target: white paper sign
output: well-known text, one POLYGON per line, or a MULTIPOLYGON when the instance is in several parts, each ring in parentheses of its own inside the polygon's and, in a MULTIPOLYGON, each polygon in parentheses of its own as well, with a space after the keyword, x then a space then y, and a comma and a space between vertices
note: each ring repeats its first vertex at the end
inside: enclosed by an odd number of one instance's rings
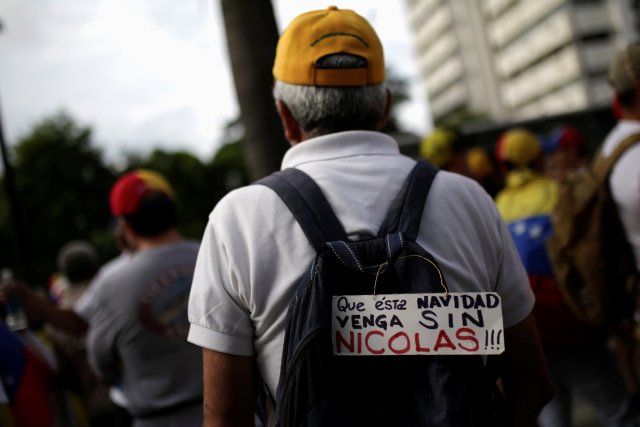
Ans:
POLYGON ((348 356, 395 355, 484 355, 499 354, 504 351, 504 336, 500 295, 496 293, 406 294, 358 295, 333 296, 332 307, 332 338, 334 355, 348 356))

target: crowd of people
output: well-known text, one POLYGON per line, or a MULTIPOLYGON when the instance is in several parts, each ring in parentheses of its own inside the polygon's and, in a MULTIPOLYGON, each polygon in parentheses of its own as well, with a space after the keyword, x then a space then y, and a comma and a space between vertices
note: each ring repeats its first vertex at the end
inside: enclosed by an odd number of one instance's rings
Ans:
MULTIPOLYGON (((602 425, 637 425, 638 409, 638 381, 636 356, 625 354, 635 343, 635 338, 621 332, 587 322, 572 311, 556 280, 545 242, 554 234, 551 216, 561 194, 562 185, 571 177, 586 173, 593 160, 587 153, 587 141, 581 130, 574 126, 562 124, 543 135, 522 127, 507 129, 489 149, 478 147, 469 148, 459 133, 446 129, 438 129, 421 140, 420 154, 443 169, 466 175, 479 183, 493 199, 513 238, 536 298, 533 312, 555 387, 555 397, 541 412, 539 422, 541 426, 572 426, 573 403, 577 395, 590 406, 602 425)), ((638 100, 640 69, 640 48, 636 45, 620 52, 611 66, 610 80, 614 93, 612 114, 616 115, 619 122, 597 149, 606 157, 627 138, 640 134, 640 114, 638 100)), ((640 212, 640 194, 637 187, 630 189, 631 182, 638 182, 640 170, 631 164, 640 153, 639 144, 628 149, 612 170, 609 181, 610 189, 636 260, 636 266, 640 270, 640 247, 637 236, 637 219, 640 212)))
POLYGON ((202 372, 201 351, 186 341, 188 327, 187 304, 198 247, 197 242, 184 239, 178 231, 175 194, 169 183, 157 173, 149 170, 134 170, 120 177, 110 192, 110 209, 117 222, 113 230, 122 254, 99 267, 94 248, 87 242, 71 242, 60 249, 60 272, 53 276, 48 295, 39 295, 25 284, 14 283, 3 290, 19 296, 31 320, 32 328, 14 331, 0 325, 9 341, 22 348, 14 352, 7 364, 0 364, 0 376, 10 404, 13 426, 180 426, 200 425, 202 421, 202 372), (43 364, 40 359, 49 359, 47 374, 28 375, 29 370, 43 364), (46 325, 37 341, 27 340, 38 323, 46 325), (30 399, 36 388, 43 397, 36 404, 30 399))
MULTIPOLYGON (((183 238, 178 231, 177 196, 165 178, 150 170, 134 170, 119 177, 109 196, 120 255, 102 265, 89 241, 73 241, 60 249, 57 269, 45 294, 38 294, 31 286, 13 281, 0 287, 0 303, 18 295, 29 318, 29 327, 12 328, 0 321, 0 424, 15 427, 92 426, 179 427, 206 425, 273 425, 280 409, 276 402, 288 309, 300 277, 306 274, 317 252, 283 200, 266 185, 252 185, 232 191, 214 207, 201 243, 183 238)), ((496 292, 500 298, 506 350, 494 361, 505 409, 506 426, 571 427, 572 403, 576 395, 589 403, 602 426, 637 426, 640 399, 635 360, 623 352, 636 345, 634 336, 586 322, 572 311, 558 285, 544 245, 554 231, 551 216, 567 177, 587 171, 592 161, 585 153, 585 139, 579 129, 565 124, 542 136, 524 128, 509 129, 490 147, 469 147, 454 129, 438 129, 422 141, 420 156, 440 168, 432 183, 415 241, 437 259, 449 292, 496 292)), ((366 20, 353 12, 332 7, 297 16, 279 39, 273 70, 275 105, 290 145, 281 166, 305 172, 319 186, 350 240, 374 238, 416 160, 401 154, 396 141, 379 131, 388 119, 391 96, 384 84, 385 66, 381 43, 366 20)), ((610 77, 620 121, 602 144, 603 154, 611 153, 622 140, 640 133, 640 45, 621 50, 611 65, 610 77)), ((613 168, 608 184, 640 271, 640 143, 628 149, 613 168)))

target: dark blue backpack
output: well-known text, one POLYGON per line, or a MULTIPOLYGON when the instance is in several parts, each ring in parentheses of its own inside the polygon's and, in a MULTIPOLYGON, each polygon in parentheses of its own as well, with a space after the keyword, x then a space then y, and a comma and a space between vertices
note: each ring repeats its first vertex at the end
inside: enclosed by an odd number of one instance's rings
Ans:
POLYGON ((272 188, 291 210, 317 254, 307 273, 303 275, 288 310, 280 376, 275 401, 277 425, 281 427, 300 426, 435 426, 500 426, 495 379, 486 368, 480 356, 407 355, 403 356, 337 356, 333 354, 331 307, 333 295, 366 295, 374 293, 380 297, 392 300, 391 294, 420 293, 442 293, 446 283, 433 256, 416 243, 422 213, 431 184, 438 170, 429 163, 422 161, 417 163, 390 209, 377 237, 358 241, 349 241, 343 228, 320 189, 308 175, 297 169, 286 169, 262 179, 259 183, 272 188))

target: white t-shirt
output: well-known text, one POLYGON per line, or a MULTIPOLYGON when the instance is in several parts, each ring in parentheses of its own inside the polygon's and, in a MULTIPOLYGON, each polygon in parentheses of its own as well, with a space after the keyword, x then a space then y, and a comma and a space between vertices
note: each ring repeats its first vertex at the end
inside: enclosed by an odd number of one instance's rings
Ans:
MULTIPOLYGON (((280 198, 269 187, 253 185, 230 192, 213 210, 201 244, 189 301, 189 318, 191 325, 188 340, 202 347, 237 355, 254 355, 273 396, 278 382, 287 308, 301 275, 307 272, 315 254, 298 224, 280 198)), ((451 291, 495 291, 501 294, 505 327, 514 326, 529 314, 535 302, 525 272, 511 238, 490 197, 479 185, 463 176, 441 171, 435 179, 425 206, 418 241, 439 263, 451 291)), ((415 161, 400 154, 397 144, 392 138, 377 132, 350 131, 320 137, 305 141, 289 149, 281 166, 299 168, 311 176, 322 190, 351 239, 375 236, 392 202, 415 161)))
MULTIPOLYGON (((118 379, 121 383, 121 389, 126 399, 127 409, 134 415, 151 413, 200 398, 202 394, 202 357, 200 349, 186 342, 184 338, 188 329, 186 305, 199 246, 195 241, 181 240, 134 252, 119 269, 113 269, 102 277, 103 282, 94 294, 94 311, 87 336, 87 352, 88 360, 95 372, 105 379, 118 379)), ((172 418, 184 416, 183 420, 190 419, 192 412, 184 413, 177 410, 153 418, 155 425, 180 425, 167 422, 172 418)))
MULTIPOLYGON (((131 253, 127 251, 123 251, 116 257, 106 263, 102 266, 97 274, 92 280, 88 288, 75 304, 73 308, 74 312, 89 324, 91 324, 91 319, 97 310, 96 305, 96 295, 105 282, 104 278, 110 276, 112 272, 117 271, 129 262, 131 258, 131 253)), ((128 407, 128 402, 126 397, 119 385, 112 385, 109 390, 109 398, 117 405, 124 408, 128 407)))
POLYGON ((92 280, 88 288, 79 299, 75 302, 73 309, 75 313, 89 324, 91 323, 91 319, 96 310, 95 303, 96 294, 98 293, 105 282, 104 277, 109 277, 113 271, 117 271, 123 267, 131 258, 131 253, 126 251, 120 253, 117 257, 113 258, 102 266, 95 277, 92 280))
MULTIPOLYGON (((613 167, 610 178, 610 185, 613 198, 617 205, 620 218, 635 255, 636 265, 640 271, 640 142, 625 151, 613 167)), ((605 156, 610 155, 618 145, 626 138, 634 134, 640 133, 640 121, 622 120, 610 131, 603 145, 603 152, 605 156)))

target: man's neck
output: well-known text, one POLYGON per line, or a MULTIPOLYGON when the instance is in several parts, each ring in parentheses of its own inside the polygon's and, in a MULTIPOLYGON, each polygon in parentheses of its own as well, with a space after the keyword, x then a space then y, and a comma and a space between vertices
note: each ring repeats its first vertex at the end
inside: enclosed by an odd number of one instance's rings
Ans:
POLYGON ((635 111, 623 110, 623 114, 621 115, 621 119, 631 121, 640 121, 640 111, 635 111))
POLYGON ((141 251, 156 248, 162 246, 179 242, 182 240, 182 237, 178 231, 174 228, 160 235, 152 237, 138 237, 138 239, 136 247, 138 251, 141 251))
POLYGON ((640 121, 640 87, 636 93, 635 102, 631 105, 627 107, 622 107, 621 112, 621 119, 633 121, 640 121))

